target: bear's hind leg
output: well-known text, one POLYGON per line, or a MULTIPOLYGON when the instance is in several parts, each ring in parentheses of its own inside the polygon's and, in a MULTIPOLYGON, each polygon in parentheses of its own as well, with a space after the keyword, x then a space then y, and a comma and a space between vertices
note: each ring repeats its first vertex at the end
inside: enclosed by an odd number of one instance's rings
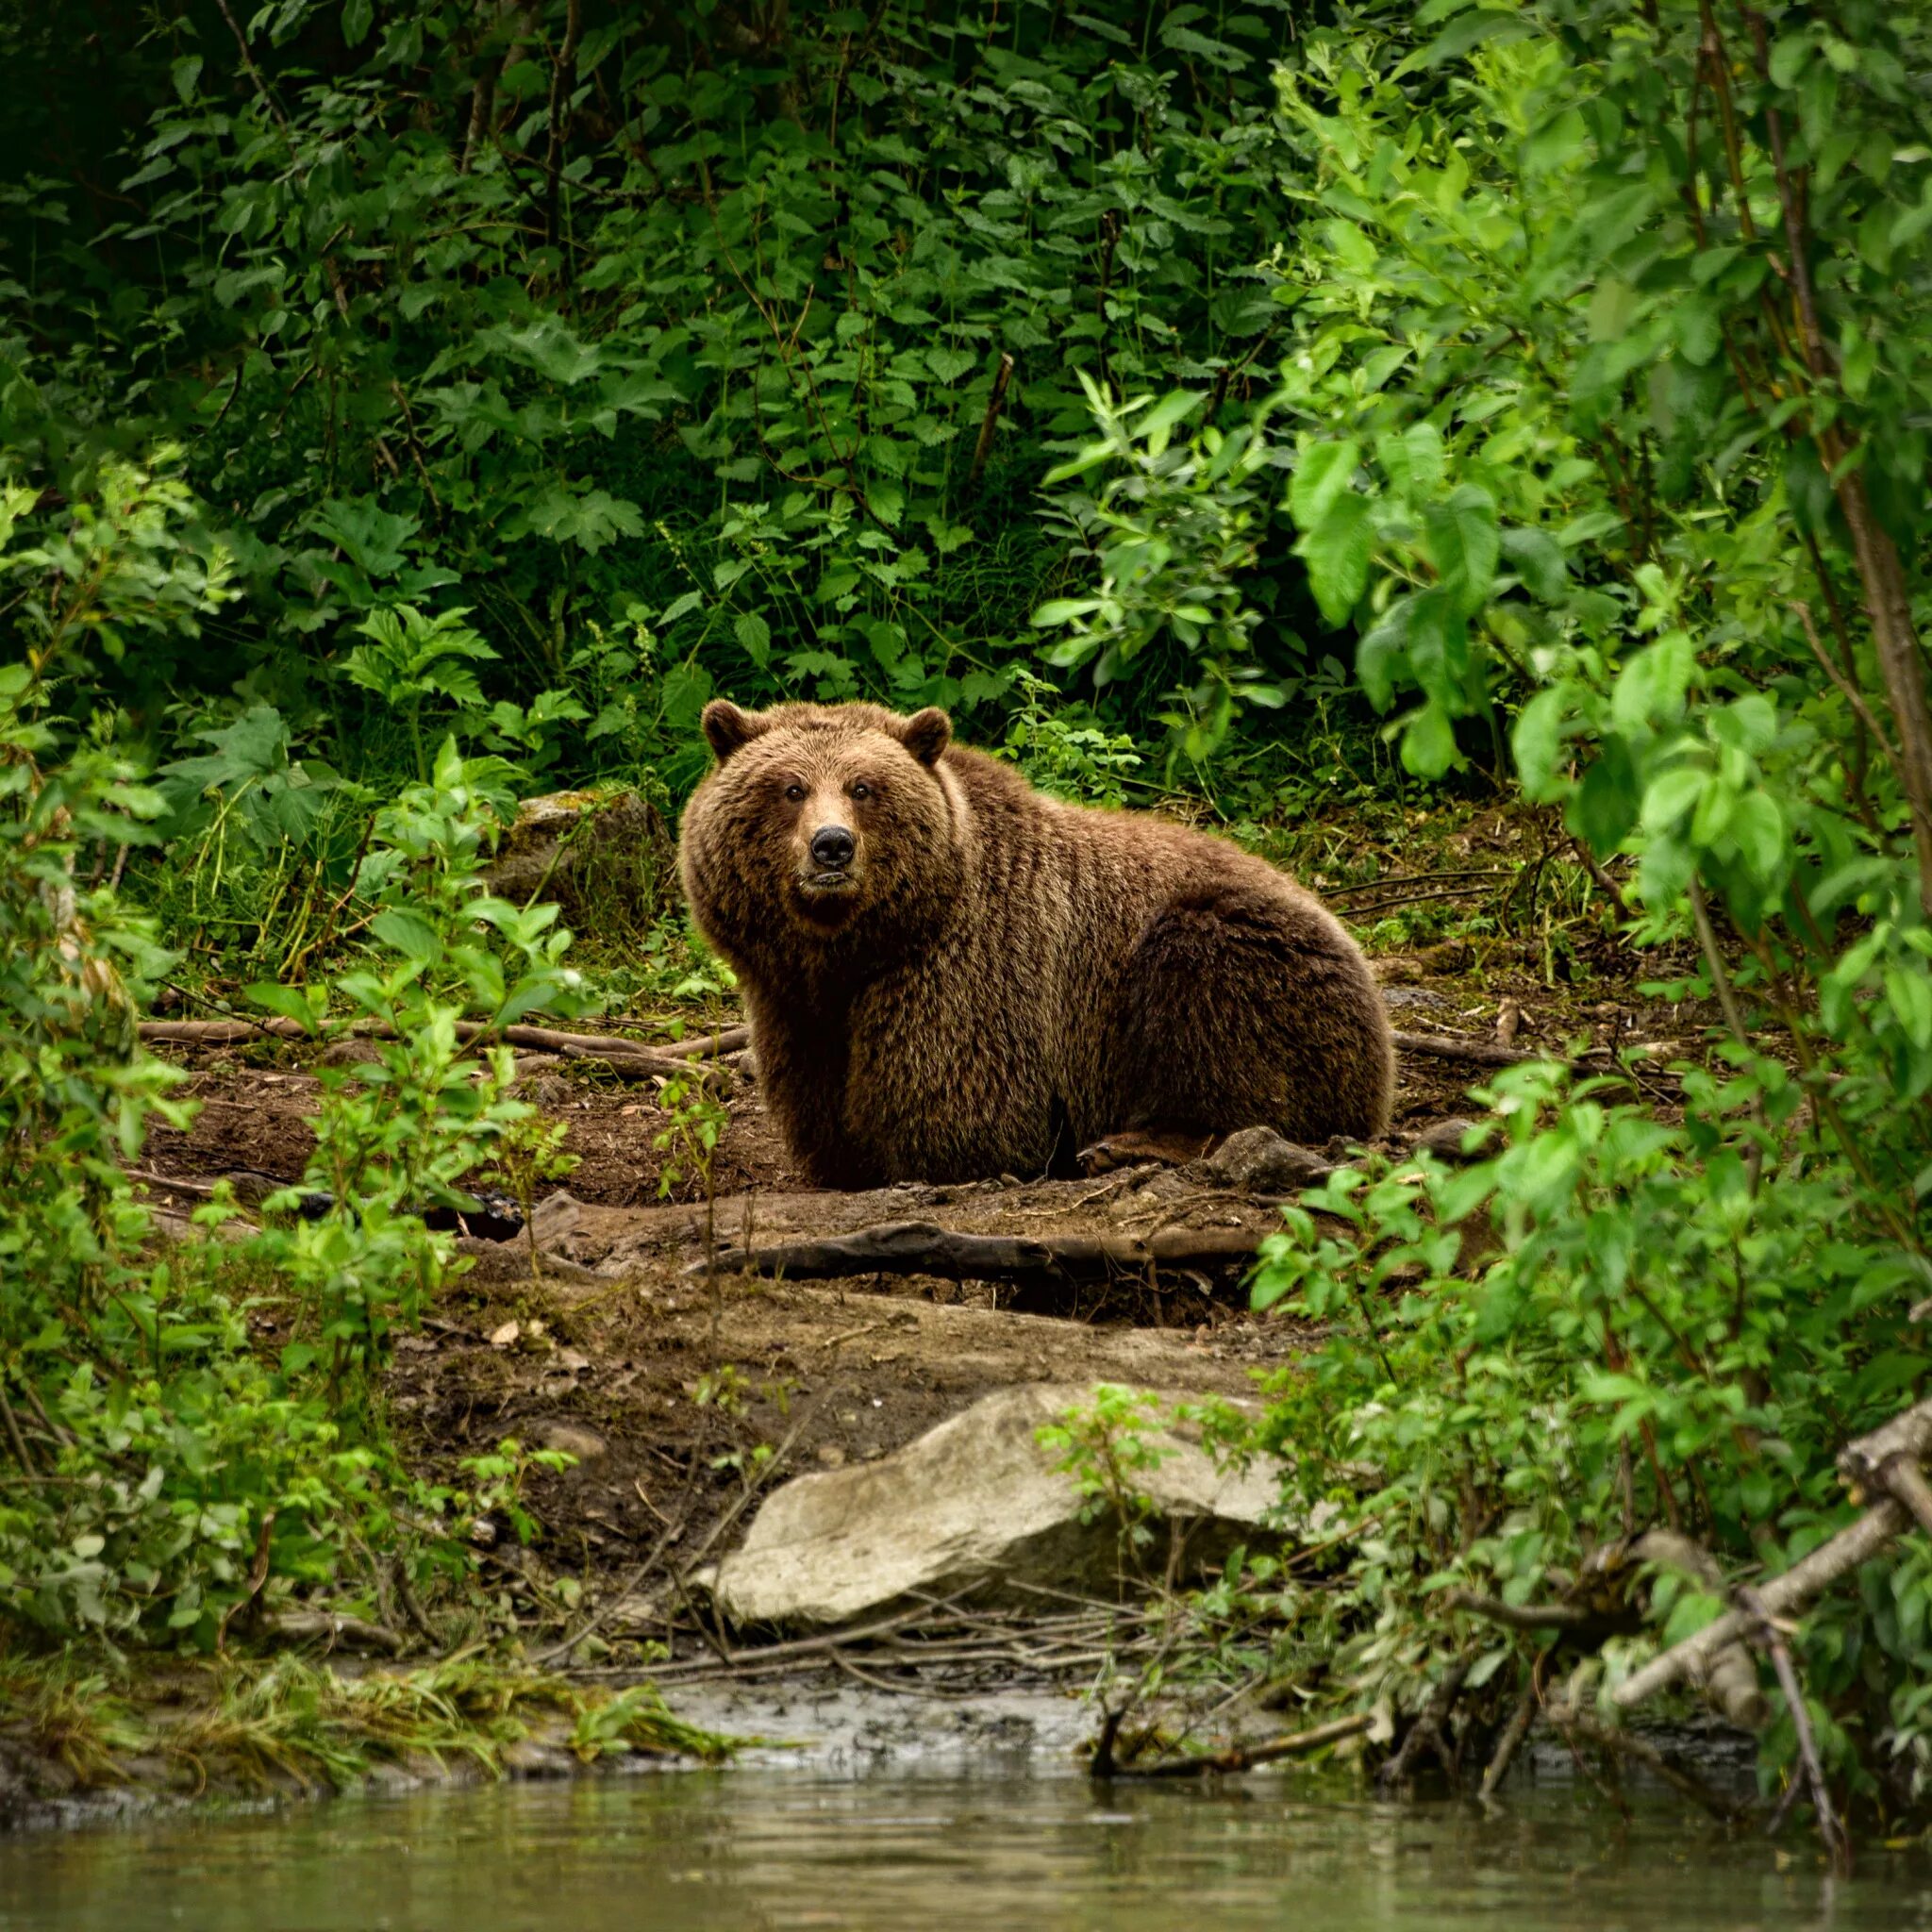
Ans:
POLYGON ((1386 1019, 1365 960, 1320 908, 1244 883, 1211 882, 1178 895, 1152 918, 1140 939, 1124 975, 1112 1087, 1117 1116, 1108 1125, 1171 1140, 1222 1136, 1246 1126, 1267 1124, 1301 1144, 1321 1145, 1331 1138, 1372 1139, 1385 1125, 1391 1082, 1386 1019))

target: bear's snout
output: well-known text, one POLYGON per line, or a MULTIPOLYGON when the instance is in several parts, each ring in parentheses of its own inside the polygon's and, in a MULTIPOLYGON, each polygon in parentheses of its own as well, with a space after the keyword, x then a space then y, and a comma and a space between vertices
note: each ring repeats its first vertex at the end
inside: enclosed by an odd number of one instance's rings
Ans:
POLYGON ((819 827, 811 837, 808 847, 812 862, 824 871, 834 872, 842 871, 850 866, 856 854, 857 844, 853 833, 843 825, 832 824, 819 827))

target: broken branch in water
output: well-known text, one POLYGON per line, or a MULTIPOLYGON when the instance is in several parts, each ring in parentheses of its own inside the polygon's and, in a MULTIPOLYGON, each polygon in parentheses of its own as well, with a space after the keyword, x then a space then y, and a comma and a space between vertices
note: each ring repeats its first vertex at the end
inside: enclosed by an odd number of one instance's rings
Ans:
POLYGON ((1579 1739, 1637 1763, 1721 1821, 1733 1823, 1748 1811, 1748 1804, 1726 1795, 1674 1763, 1646 1740, 1596 1721, 1568 1706, 1553 1704, 1545 1707, 1550 1723, 1569 1739, 1579 1739))
POLYGON ((1881 1487, 1889 1492, 1859 1518, 1783 1574, 1757 1586, 1758 1613, 1735 1608, 1634 1673, 1613 1694, 1619 1707, 1630 1709, 1687 1675, 1704 1675, 1721 1650, 1749 1637, 1759 1615, 1778 1617, 1799 1613, 1825 1590, 1881 1552, 1916 1518, 1932 1527, 1932 1496, 1918 1460, 1932 1444, 1932 1400, 1921 1403, 1840 1451, 1840 1469, 1859 1488, 1881 1487), (1924 1516, 1915 1504, 1924 1502, 1924 1516))
MULTIPOLYGON (((1821 1592, 1884 1549, 1905 1527, 1908 1520, 1906 1508, 1889 1497, 1783 1574, 1760 1585, 1758 1596, 1768 1613, 1782 1616, 1801 1611, 1821 1592)), ((1719 1652, 1748 1635, 1754 1620, 1746 1611, 1732 1610, 1644 1666, 1616 1690, 1613 1700, 1622 1708, 1630 1709, 1687 1675, 1703 1676, 1719 1652)))
MULTIPOLYGON (((1106 1279, 1153 1267, 1212 1268, 1251 1261, 1266 1231, 1245 1229, 1166 1230, 1143 1239, 1119 1235, 1041 1238, 958 1233, 924 1221, 880 1224, 848 1235, 779 1244, 756 1251, 729 1250, 716 1257, 719 1270, 796 1279, 833 1279, 873 1274, 924 1274, 958 1280, 991 1278, 1058 1284, 1106 1279)), ((703 1262, 687 1269, 686 1274, 704 1274, 703 1262)))
POLYGON ((1285 1734, 1252 1744, 1191 1757, 1159 1761, 1146 1766, 1123 1765, 1115 1757, 1112 1747, 1123 1713, 1109 1713, 1094 1750, 1089 1774, 1097 1779, 1188 1778, 1211 1774, 1235 1774, 1292 1757, 1306 1756, 1364 1733, 1373 1721, 1369 1714, 1357 1713, 1298 1732, 1285 1734))

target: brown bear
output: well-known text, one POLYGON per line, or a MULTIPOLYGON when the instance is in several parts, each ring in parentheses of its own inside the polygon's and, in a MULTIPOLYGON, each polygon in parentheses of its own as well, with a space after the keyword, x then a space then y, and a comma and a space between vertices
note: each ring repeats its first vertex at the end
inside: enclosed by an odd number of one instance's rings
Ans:
POLYGON ((1391 1035, 1380 995, 1359 949, 1320 903, 1264 861, 1213 837, 1137 813, 1070 807, 1035 791, 1008 765, 952 743, 949 716, 932 708, 907 718, 870 705, 783 705, 758 714, 718 699, 706 706, 702 725, 718 760, 688 804, 680 838, 681 875, 697 925, 738 975, 746 1000, 764 1099, 809 1183, 833 1189, 1065 1171, 1069 1155, 1106 1136, 1196 1141, 1263 1124, 1302 1143, 1374 1138, 1387 1124, 1393 1081, 1391 1035))

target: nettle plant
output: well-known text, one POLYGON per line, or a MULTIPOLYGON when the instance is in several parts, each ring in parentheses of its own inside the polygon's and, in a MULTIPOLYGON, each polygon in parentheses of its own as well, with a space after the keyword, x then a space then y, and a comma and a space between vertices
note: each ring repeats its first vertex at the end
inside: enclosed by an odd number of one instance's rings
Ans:
POLYGON ((1208 401, 1206 391, 1117 399, 1084 371, 1078 371, 1099 434, 1043 480, 1048 488, 1104 470, 1096 493, 1061 492, 1048 520, 1065 530, 1074 565, 1090 564, 1098 580, 1091 594, 1048 600, 1032 615, 1035 626, 1067 630, 1042 656, 1051 666, 1083 671, 1098 694, 1116 685, 1161 690, 1159 716, 1180 755, 1198 762, 1219 746, 1242 708, 1279 709, 1291 688, 1257 661, 1256 633, 1264 620, 1248 600, 1274 491, 1271 473, 1286 460, 1268 440, 1266 410, 1225 432, 1210 425, 1190 439, 1176 434, 1208 401))
POLYGON ((316 1145, 302 1184, 274 1198, 273 1207, 294 1211, 308 1195, 325 1197, 325 1210, 262 1236, 267 1258, 312 1307, 314 1326, 284 1354, 291 1372, 322 1360, 337 1393, 361 1390, 368 1372, 384 1362, 391 1331, 408 1323, 455 1272, 452 1238, 424 1226, 424 1210, 466 1204, 457 1185, 470 1172, 514 1162, 530 1145, 536 1109, 510 1096, 514 1056, 496 1035, 532 1012, 575 1010, 580 982, 561 959, 570 942, 554 904, 518 907, 489 893, 480 875, 501 824, 488 789, 447 739, 436 758, 431 783, 410 789, 380 814, 358 880, 375 956, 326 985, 251 987, 250 999, 323 1040, 368 1031, 372 1059, 320 1069, 326 1098, 315 1121, 316 1145))
MULTIPOLYGON (((1847 1519, 1833 1454, 1922 1391, 1928 1359, 1910 1313, 1932 1287, 1924 1210, 1932 1168, 1932 741, 1921 641, 1932 286, 1919 240, 1932 228, 1932 116, 1911 77, 1932 65, 1931 21, 1897 9, 1572 4, 1481 10, 1440 2, 1423 12, 1439 38, 1411 53, 1353 19, 1309 37, 1280 86, 1305 221, 1278 265, 1301 289, 1274 415, 1298 442, 1286 505, 1324 612, 1360 630, 1359 673, 1416 774, 1441 774, 1506 726, 1525 792, 1557 807, 1595 864, 1619 870, 1632 941, 1690 940, 1703 967, 1690 985, 1724 1023, 1714 1069, 1682 1074, 1683 1120, 1659 1122, 1633 1073, 1577 1082, 1541 1067, 1500 1077, 1486 1158, 1452 1174, 1424 1159, 1338 1178, 1290 1220, 1257 1280, 1257 1298, 1340 1323, 1337 1338, 1282 1391, 1269 1430, 1318 1484, 1372 1468, 1375 1524, 1349 1575, 1361 1616, 1337 1681, 1415 1708, 1454 1666, 1515 1693, 1538 1642, 1439 1608, 1456 1584, 1518 1604, 1577 1592, 1621 1541, 1661 1524, 1702 1541, 1727 1570, 1784 1569, 1847 1519)), ((1918 1791, 1931 1774, 1927 1549, 1912 1538, 1808 1617, 1794 1641, 1823 1752, 1848 1785, 1918 1791)), ((1655 1594, 1662 1641, 1717 1614, 1704 1589, 1655 1594)), ((1599 1654, 1597 1683, 1613 1688, 1636 1654, 1627 1640, 1599 1654)), ((1767 1767, 1792 1760, 1790 1712, 1768 1732, 1767 1767)))

